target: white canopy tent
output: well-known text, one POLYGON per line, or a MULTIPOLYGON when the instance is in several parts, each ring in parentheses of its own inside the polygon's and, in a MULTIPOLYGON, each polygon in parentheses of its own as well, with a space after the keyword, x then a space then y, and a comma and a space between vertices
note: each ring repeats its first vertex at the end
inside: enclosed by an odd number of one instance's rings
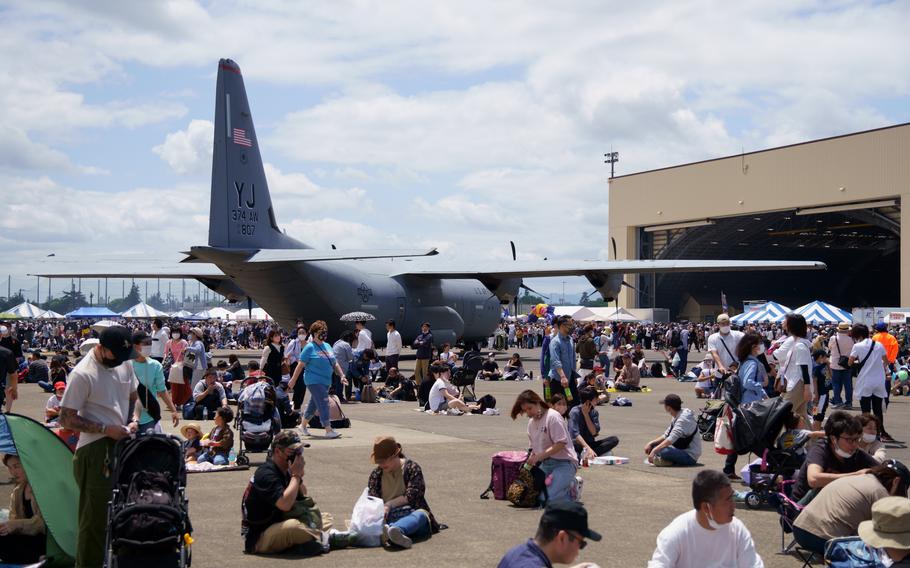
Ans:
POLYGON ((47 310, 38 316, 38 319, 50 320, 61 319, 65 319, 65 316, 51 310, 47 310))
POLYGON ((145 318, 164 318, 169 317, 167 313, 159 310, 143 302, 140 302, 121 313, 121 317, 132 319, 145 318))
POLYGON ((578 311, 572 316, 574 320, 582 322, 604 322, 608 321, 627 322, 634 322, 640 320, 635 315, 621 308, 609 307, 585 307, 578 311))
POLYGON ((575 313, 585 308, 584 306, 554 306, 554 316, 567 315, 573 317, 575 313))
POLYGON ((234 318, 238 321, 272 321, 273 319, 262 307, 256 307, 251 310, 243 309, 234 312, 234 318))
POLYGON ((100 320, 91 325, 91 329, 97 332, 97 333, 101 333, 104 329, 116 325, 120 325, 116 322, 111 320, 100 320))
POLYGON ((176 318, 183 318, 187 317, 192 316, 192 313, 186 310, 180 310, 175 312, 174 312, 169 316, 176 318))
POLYGON ((45 310, 35 305, 28 302, 24 302, 6 311, 14 314, 21 318, 38 318, 45 310))
MULTIPOLYGON (((207 319, 212 319, 231 320, 235 319, 235 313, 228 310, 224 308, 219 306, 208 310, 204 313, 207 313, 207 319)), ((204 312, 200 312, 201 315, 204 312)))

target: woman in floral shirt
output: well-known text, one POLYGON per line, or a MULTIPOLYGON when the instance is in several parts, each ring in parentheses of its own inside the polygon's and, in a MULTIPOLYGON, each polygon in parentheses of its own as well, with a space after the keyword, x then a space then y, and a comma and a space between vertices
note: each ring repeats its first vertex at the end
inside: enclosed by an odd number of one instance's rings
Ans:
POLYGON ((440 526, 435 519, 425 498, 425 484, 421 468, 417 463, 405 457, 400 446, 393 437, 377 437, 374 443, 371 459, 377 466, 371 474, 368 483, 369 496, 381 498, 385 504, 385 523, 382 538, 383 544, 391 544, 403 548, 410 548, 414 540, 426 539, 440 530, 440 526))

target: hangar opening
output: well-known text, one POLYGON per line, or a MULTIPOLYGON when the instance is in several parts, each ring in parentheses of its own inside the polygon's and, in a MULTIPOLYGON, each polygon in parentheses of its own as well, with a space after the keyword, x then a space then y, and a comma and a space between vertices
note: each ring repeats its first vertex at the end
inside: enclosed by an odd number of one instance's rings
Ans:
POLYGON ((706 220, 684 227, 667 229, 657 226, 639 227, 640 259, 697 259, 710 258, 756 260, 810 259, 825 262, 830 268, 826 271, 780 273, 770 272, 702 274, 680 273, 641 276, 638 281, 638 306, 669 307, 674 313, 679 311, 690 296, 698 298, 715 298, 718 305, 723 292, 731 306, 738 306, 749 297, 771 299, 794 307, 818 297, 840 306, 873 305, 898 305, 900 298, 897 283, 900 277, 900 206, 896 199, 875 204, 859 204, 828 208, 810 208, 706 220))
POLYGON ((882 128, 610 178, 609 203, 609 232, 616 245, 616 259, 693 259, 822 261, 829 267, 824 271, 741 272, 697 274, 626 275, 626 280, 636 286, 620 291, 620 306, 668 308, 673 318, 694 302, 719 308, 723 292, 731 309, 740 310, 744 300, 773 300, 794 307, 818 298, 849 310, 854 307, 910 305, 910 218, 903 220, 901 206, 910 196, 910 122, 882 128))

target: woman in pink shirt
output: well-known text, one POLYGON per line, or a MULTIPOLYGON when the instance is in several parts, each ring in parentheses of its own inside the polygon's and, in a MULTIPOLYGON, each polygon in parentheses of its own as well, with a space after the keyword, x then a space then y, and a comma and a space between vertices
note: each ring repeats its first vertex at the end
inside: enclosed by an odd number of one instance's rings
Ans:
POLYGON ((524 390, 517 398, 511 411, 511 416, 514 421, 521 413, 529 417, 528 434, 531 451, 528 463, 539 466, 547 476, 547 490, 548 504, 576 500, 577 495, 576 472, 578 464, 578 458, 568 432, 566 421, 557 411, 553 409, 533 390, 524 390))
POLYGON ((175 327, 171 332, 171 339, 168 340, 165 346, 164 354, 165 360, 170 356, 173 362, 167 380, 170 385, 171 393, 171 397, 175 405, 181 407, 188 401, 192 394, 186 377, 185 368, 183 364, 184 358, 184 354, 188 345, 187 341, 183 339, 180 329, 175 327))

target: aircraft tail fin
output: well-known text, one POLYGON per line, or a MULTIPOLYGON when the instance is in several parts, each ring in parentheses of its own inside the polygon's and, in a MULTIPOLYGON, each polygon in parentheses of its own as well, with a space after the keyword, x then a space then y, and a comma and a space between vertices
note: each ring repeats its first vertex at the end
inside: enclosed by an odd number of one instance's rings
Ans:
POLYGON ((226 249, 288 249, 311 248, 284 234, 278 227, 269 192, 254 126, 239 65, 229 59, 220 59, 217 80, 209 231, 208 246, 226 249))

